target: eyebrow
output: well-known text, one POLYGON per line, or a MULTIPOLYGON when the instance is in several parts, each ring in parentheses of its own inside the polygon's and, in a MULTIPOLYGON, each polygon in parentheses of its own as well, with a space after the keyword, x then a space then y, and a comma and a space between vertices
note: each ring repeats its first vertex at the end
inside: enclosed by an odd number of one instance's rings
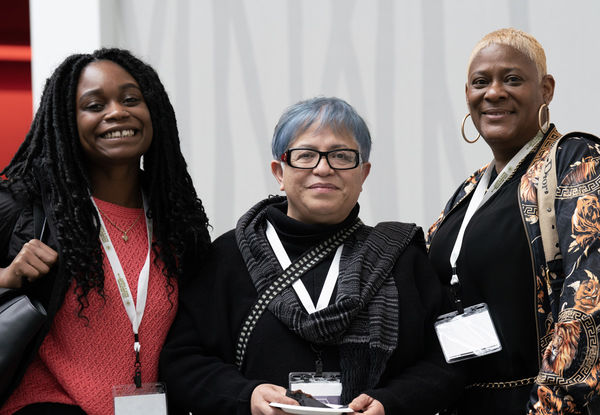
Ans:
MULTIPOLYGON (((502 68, 502 72, 504 72, 505 73, 514 71, 523 72, 523 71, 521 68, 517 67, 509 67, 505 68, 502 68)), ((486 74, 490 72, 489 70, 479 70, 472 73, 471 76, 477 75, 486 74)))
MULTIPOLYGON (((335 144, 327 148, 330 150, 339 149, 353 149, 352 147, 345 144, 335 144)), ((293 149, 296 148, 304 148, 317 150, 317 146, 308 144, 299 144, 291 148, 293 149)))
MULTIPOLYGON (((100 88, 96 88, 87 91, 83 93, 80 97, 78 101, 80 102, 85 98, 89 96, 93 96, 98 94, 103 90, 100 88)), ((136 84, 131 82, 127 83, 126 83, 119 86, 119 90, 122 91, 130 88, 134 88, 141 92, 141 88, 136 84)))

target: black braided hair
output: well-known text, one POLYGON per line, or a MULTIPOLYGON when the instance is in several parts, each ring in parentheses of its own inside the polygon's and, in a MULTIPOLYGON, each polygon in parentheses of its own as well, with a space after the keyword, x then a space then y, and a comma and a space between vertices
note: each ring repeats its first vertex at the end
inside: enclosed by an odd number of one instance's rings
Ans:
POLYGON ((62 277, 67 285, 74 279, 81 313, 87 305, 87 294, 94 288, 103 296, 104 281, 102 249, 99 240, 99 220, 90 199, 91 188, 86 162, 80 142, 76 120, 76 91, 81 72, 91 61, 110 60, 124 68, 138 83, 151 116, 153 131, 153 137, 150 147, 143 157, 142 185, 149 205, 149 217, 153 219, 155 240, 153 248, 156 255, 163 263, 162 271, 171 293, 173 289, 172 278, 183 278, 185 269, 191 267, 209 246, 208 221, 201 201, 197 196, 181 150, 174 111, 163 85, 154 69, 123 49, 98 49, 93 54, 74 54, 65 59, 46 82, 39 108, 36 113, 30 129, 11 162, 0 174, 7 178, 0 182, 0 188, 8 189, 17 197, 24 197, 30 200, 40 200, 43 193, 48 199, 51 211, 46 213, 55 226, 60 260, 67 275, 62 277))

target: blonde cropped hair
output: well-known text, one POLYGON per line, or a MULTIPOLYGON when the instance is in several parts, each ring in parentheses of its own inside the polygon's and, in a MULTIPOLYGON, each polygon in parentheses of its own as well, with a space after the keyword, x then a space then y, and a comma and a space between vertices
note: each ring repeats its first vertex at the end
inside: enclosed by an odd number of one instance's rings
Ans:
POLYGON ((487 34, 477 43, 471 53, 468 63, 467 70, 469 71, 472 62, 475 56, 483 49, 493 44, 506 45, 512 47, 525 55, 535 63, 537 69, 539 81, 547 74, 546 57, 544 50, 540 43, 531 35, 523 31, 512 28, 503 28, 487 34))

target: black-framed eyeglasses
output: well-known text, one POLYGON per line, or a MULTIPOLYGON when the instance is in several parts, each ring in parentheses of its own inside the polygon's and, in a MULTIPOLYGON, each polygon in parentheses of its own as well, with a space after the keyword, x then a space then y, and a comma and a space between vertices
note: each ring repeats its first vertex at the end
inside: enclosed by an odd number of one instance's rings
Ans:
POLYGON ((282 161, 286 162, 289 166, 300 169, 312 169, 316 168, 324 156, 330 168, 337 170, 345 170, 357 168, 360 163, 360 155, 359 151, 352 149, 337 149, 323 152, 308 148, 290 148, 281 157, 282 161))

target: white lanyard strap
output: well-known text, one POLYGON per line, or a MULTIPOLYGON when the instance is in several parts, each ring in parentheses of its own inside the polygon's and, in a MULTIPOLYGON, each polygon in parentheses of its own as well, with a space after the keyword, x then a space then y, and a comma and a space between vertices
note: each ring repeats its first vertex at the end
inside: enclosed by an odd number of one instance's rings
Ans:
POLYGON ((488 186, 492 171, 495 168, 492 162, 489 164, 483 176, 480 180, 475 190, 464 217, 450 257, 450 262, 453 272, 451 284, 458 284, 458 277, 456 273, 456 264, 462 246, 465 229, 476 211, 499 190, 504 183, 510 179, 520 164, 527 156, 539 143, 544 136, 540 132, 524 146, 520 150, 508 163, 498 175, 488 189, 488 186))
MULTIPOLYGON (((316 306, 314 304, 303 282, 299 279, 294 282, 292 286, 294 289, 306 311, 310 314, 314 313, 327 307, 331 299, 339 273, 339 267, 343 245, 342 243, 337 249, 329 269, 316 306)), ((284 270, 292 264, 279 238, 275 229, 271 223, 267 221, 266 236, 280 264, 284 270)))
POLYGON ((147 216, 148 208, 146 199, 143 196, 144 214, 146 221, 148 240, 148 251, 145 262, 140 272, 138 280, 137 297, 135 304, 133 302, 131 291, 124 272, 113 245, 99 210, 95 202, 92 197, 92 202, 97 211, 100 222, 100 240, 113 272, 125 310, 132 325, 132 329, 136 340, 134 344, 134 350, 139 353, 140 347, 138 336, 138 332, 143 316, 147 297, 149 277, 151 245, 152 237, 152 223, 147 216))

